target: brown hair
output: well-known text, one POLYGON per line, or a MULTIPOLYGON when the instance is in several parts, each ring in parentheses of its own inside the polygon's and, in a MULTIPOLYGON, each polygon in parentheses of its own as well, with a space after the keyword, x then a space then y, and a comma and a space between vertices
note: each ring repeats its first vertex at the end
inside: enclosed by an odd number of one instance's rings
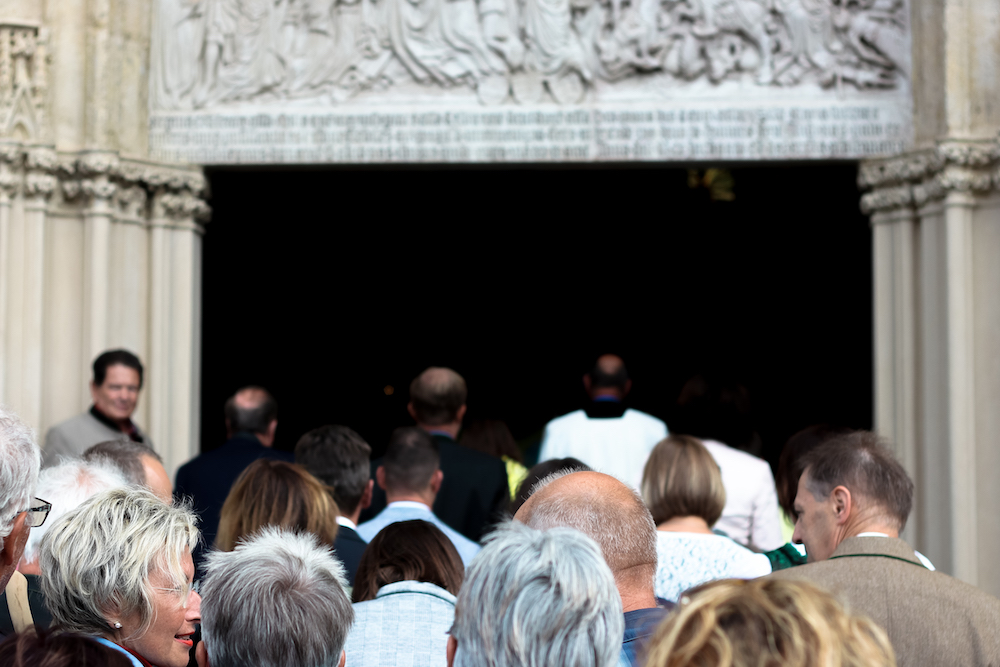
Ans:
POLYGON ((803 459, 808 453, 834 438, 851 432, 850 428, 818 424, 801 430, 790 437, 782 450, 775 476, 776 485, 779 505, 793 521, 796 517, 794 505, 799 479, 803 471, 803 459))
POLYGON ((650 667, 802 667, 894 667, 896 663, 891 645, 884 630, 865 617, 851 615, 828 593, 809 583, 767 578, 753 580, 721 580, 695 588, 683 597, 677 611, 660 626, 648 643, 644 664, 650 667))
POLYGON ((506 423, 500 420, 477 420, 464 429, 460 441, 461 445, 499 458, 506 456, 518 462, 523 462, 523 456, 515 440, 506 423))
POLYGON ((299 465, 263 458, 254 462, 244 470, 234 484, 222 507, 215 547, 223 551, 231 551, 239 540, 254 533, 263 526, 274 526, 317 535, 321 542, 332 546, 337 532, 338 509, 329 489, 299 465))
POLYGON ((641 488, 644 501, 651 511, 655 523, 659 525, 674 517, 693 516, 702 517, 710 527, 718 521, 725 505, 726 495, 718 465, 699 439, 685 435, 670 435, 656 445, 645 464, 641 488))
POLYGON ((125 654, 101 644, 86 636, 58 631, 49 631, 33 626, 22 633, 10 636, 0 643, 0 664, 10 667, 130 667, 131 662, 125 654))
POLYGON ((457 596, 464 579, 464 565, 455 547, 447 536, 436 525, 420 520, 409 520, 390 524, 381 530, 367 546, 358 565, 353 592, 353 603, 374 599, 379 589, 385 585, 401 581, 420 581, 434 584, 457 596))
POLYGON ((803 474, 807 475, 808 489, 818 499, 827 498, 836 486, 843 485, 855 495, 873 504, 884 513, 885 518, 896 523, 899 531, 905 527, 912 505, 914 485, 904 468, 884 445, 877 434, 867 431, 856 431, 830 440, 803 457, 803 474))

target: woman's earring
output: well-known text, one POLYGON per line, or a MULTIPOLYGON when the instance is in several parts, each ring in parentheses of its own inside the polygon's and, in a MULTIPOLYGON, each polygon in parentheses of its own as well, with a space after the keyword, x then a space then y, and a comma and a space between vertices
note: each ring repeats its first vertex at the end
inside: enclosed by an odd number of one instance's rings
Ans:
POLYGON ((116 621, 113 625, 114 628, 117 629, 121 629, 122 625, 120 622, 116 621))

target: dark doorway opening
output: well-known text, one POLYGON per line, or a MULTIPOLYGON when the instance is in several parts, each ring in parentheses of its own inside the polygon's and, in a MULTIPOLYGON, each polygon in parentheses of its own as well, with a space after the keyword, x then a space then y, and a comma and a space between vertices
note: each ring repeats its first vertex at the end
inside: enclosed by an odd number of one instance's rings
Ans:
POLYGON ((550 418, 581 406, 581 377, 598 354, 611 350, 624 356, 634 383, 632 405, 670 421, 680 388, 695 372, 724 371, 748 387, 765 457, 774 462, 787 436, 816 421, 870 428, 872 419, 871 237, 867 218, 859 212, 854 164, 732 167, 732 201, 718 200, 699 174, 676 168, 368 169, 208 170, 214 213, 205 236, 201 447, 206 451, 224 442, 222 403, 240 385, 266 386, 279 402, 278 448, 291 449, 302 432, 329 422, 350 425, 381 452, 392 428, 411 423, 405 411, 410 380, 428 365, 450 365, 465 376, 470 387, 469 418, 504 418, 517 438, 530 441, 550 418))

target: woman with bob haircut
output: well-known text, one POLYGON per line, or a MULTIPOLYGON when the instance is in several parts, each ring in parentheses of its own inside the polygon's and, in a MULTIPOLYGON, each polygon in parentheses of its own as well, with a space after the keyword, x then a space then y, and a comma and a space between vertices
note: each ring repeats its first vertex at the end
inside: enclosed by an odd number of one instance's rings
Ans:
POLYGON ((239 540, 255 533, 264 526, 274 526, 298 532, 313 533, 324 544, 332 547, 337 534, 339 510, 329 488, 299 465, 282 461, 259 459, 245 469, 234 483, 221 511, 215 547, 222 551, 232 551, 239 540))
POLYGON ((657 550, 658 560, 654 589, 658 597, 675 602, 686 589, 712 580, 727 578, 753 578, 771 573, 770 561, 765 555, 755 553, 711 529, 721 515, 727 499, 719 467, 710 453, 698 439, 684 435, 670 435, 655 446, 645 465, 642 483, 642 496, 657 526, 657 550))
POLYGON ((464 579, 464 565, 451 540, 435 525, 419 519, 390 524, 380 531, 368 545, 359 564, 353 591, 355 621, 346 643, 347 667, 373 667, 402 664, 418 667, 446 667, 447 633, 453 623, 457 595, 464 579))
POLYGON ((55 626, 63 630, 91 636, 100 643, 126 655, 134 667, 187 667, 195 627, 200 621, 200 597, 192 587, 194 568, 191 553, 199 538, 195 514, 186 507, 166 504, 146 488, 126 487, 98 493, 51 525, 41 544, 42 589, 55 626))
POLYGON ((811 667, 894 667, 896 663, 893 650, 885 632, 866 617, 851 615, 828 593, 810 583, 767 578, 752 581, 726 580, 704 584, 682 597, 680 606, 656 631, 648 643, 644 664, 648 667, 811 667))

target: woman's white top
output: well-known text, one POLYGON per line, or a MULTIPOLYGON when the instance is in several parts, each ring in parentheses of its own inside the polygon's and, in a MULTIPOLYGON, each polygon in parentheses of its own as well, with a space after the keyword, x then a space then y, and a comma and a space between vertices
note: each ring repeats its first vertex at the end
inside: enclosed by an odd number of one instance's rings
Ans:
POLYGON ((663 531, 657 530, 657 551, 658 561, 655 582, 655 595, 675 603, 683 592, 693 587, 713 580, 729 578, 751 579, 769 574, 771 570, 770 562, 766 555, 753 552, 722 535, 663 531))

